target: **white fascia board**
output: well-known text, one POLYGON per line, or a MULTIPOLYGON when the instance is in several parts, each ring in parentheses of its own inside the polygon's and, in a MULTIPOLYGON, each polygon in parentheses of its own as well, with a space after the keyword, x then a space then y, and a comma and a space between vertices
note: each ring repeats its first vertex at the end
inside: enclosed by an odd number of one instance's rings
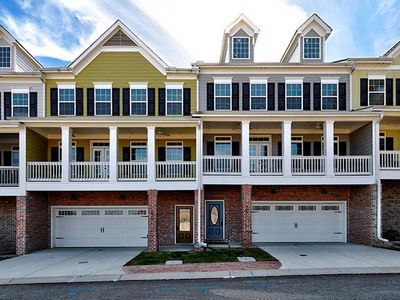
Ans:
POLYGON ((24 89, 11 89, 11 92, 14 93, 29 93, 30 91, 30 90, 26 88, 24 89))
POLYGON ((148 82, 129 82, 130 88, 131 89, 147 89, 148 87, 148 82))
POLYGON ((268 77, 249 77, 250 84, 267 84, 268 82, 268 77))
POLYGON ((368 74, 368 79, 386 79, 386 75, 384 74, 368 74))
POLYGON ((57 85, 59 89, 75 89, 76 85, 76 82, 57 82, 57 85))
POLYGON ((182 89, 184 84, 183 82, 165 82, 165 87, 168 89, 182 89))
POLYGON ((226 83, 231 84, 232 80, 232 77, 214 77, 213 80, 214 78, 214 83, 222 83, 220 84, 226 83))
POLYGON ((114 83, 111 82, 93 82, 95 89, 110 89, 112 88, 112 84, 114 83))

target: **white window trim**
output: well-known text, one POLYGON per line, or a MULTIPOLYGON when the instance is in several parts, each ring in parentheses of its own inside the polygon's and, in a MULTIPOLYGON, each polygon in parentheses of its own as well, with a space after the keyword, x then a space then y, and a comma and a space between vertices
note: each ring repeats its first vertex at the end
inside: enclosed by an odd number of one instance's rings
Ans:
POLYGON ((232 48, 231 55, 231 59, 234 60, 250 59, 250 50, 251 52, 250 46, 251 48, 250 41, 250 37, 242 36, 244 37, 236 36, 231 38, 231 50, 232 48), (239 38, 242 39, 244 38, 248 40, 248 55, 247 57, 239 58, 234 58, 234 40, 239 38))
MULTIPOLYGON (((74 82, 57 82, 58 90, 58 115, 61 116, 76 116, 76 83, 74 82), (74 102, 73 100, 74 106, 74 110, 73 114, 68 115, 66 114, 61 114, 60 103, 61 105, 60 98, 60 90, 62 90, 63 89, 73 89, 74 91, 74 102)), ((73 103, 70 101, 66 102, 62 102, 65 103, 73 103)))
MULTIPOLYGON (((223 143, 230 144, 230 148, 231 152, 230 156, 232 156, 232 137, 230 136, 215 136, 214 139, 214 156, 222 156, 216 154, 216 147, 217 143, 223 143), (219 139, 222 138, 227 139, 225 140, 216 140, 219 139)), ((221 155, 224 156, 226 155, 221 155)))
POLYGON ((14 57, 13 52, 14 52, 11 46, 3 45, 5 46, 0 46, 0 48, 9 48, 10 50, 10 66, 8 67, 1 67, 0 65, 0 69, 11 69, 13 66, 13 55, 14 57))
POLYGON ((148 152, 147 141, 131 141, 130 144, 130 161, 139 162, 147 162, 148 160, 148 152), (135 148, 143 148, 145 147, 146 149, 146 160, 132 160, 132 149, 135 148), (145 145, 138 146, 140 145, 134 145, 138 143, 145 144, 145 145))
MULTIPOLYGON (((232 111, 232 78, 214 78, 214 111, 232 111), (223 96, 216 96, 216 85, 218 84, 229 84, 230 86, 230 94, 229 99, 230 97, 229 105, 229 109, 217 109, 216 106, 216 101, 217 97, 220 98, 223 96)), ((225 98, 224 96, 223 98, 225 98)))
POLYGON ((184 161, 184 145, 183 141, 166 141, 165 144, 165 160, 171 162, 179 162, 184 161), (168 148, 173 149, 181 149, 182 160, 168 160, 167 157, 167 152, 168 148), (180 145, 169 145, 167 144, 172 143, 176 144, 180 143, 180 145))
POLYGON ((251 137, 250 135, 249 146, 252 144, 263 145, 268 145, 268 152, 267 156, 271 156, 272 150, 272 135, 268 135, 256 136, 252 135, 251 137), (268 138, 268 141, 251 141, 251 138, 268 138))
POLYGON ((291 145, 295 143, 297 144, 301 144, 301 154, 297 155, 291 154, 291 156, 298 157, 303 156, 304 152, 303 141, 304 143, 303 136, 292 136, 291 139, 291 145), (302 140, 292 140, 295 138, 299 138, 302 140))
POLYGON ((30 90, 28 89, 12 89, 11 92, 11 108, 12 112, 11 113, 12 117, 14 117, 14 112, 13 95, 15 94, 19 94, 17 93, 25 94, 25 92, 28 96, 28 104, 26 105, 18 105, 15 107, 26 107, 27 105, 28 110, 27 117, 31 116, 30 115, 30 90))
MULTIPOLYGON (((383 80, 384 84, 383 98, 384 102, 382 106, 386 106, 386 76, 381 74, 370 74, 372 75, 368 75, 368 106, 372 106, 374 105, 370 104, 370 95, 371 93, 375 94, 379 94, 383 92, 376 92, 372 91, 372 93, 369 88, 370 86, 370 80, 383 80)), ((380 106, 381 106, 381 105, 377 105, 380 106)))
MULTIPOLYGON (((58 144, 59 150, 58 152, 59 156, 59 160, 61 163, 62 157, 61 153, 62 147, 62 143, 60 140, 58 144)), ((71 141, 71 154, 72 152, 72 151, 75 147, 75 154, 77 155, 76 149, 77 149, 76 141, 71 141)), ((76 160, 77 157, 75 155, 75 160, 70 159, 71 162, 77 161, 76 160)))
MULTIPOLYGON (((335 135, 334 136, 334 144, 337 144, 337 149, 338 153, 337 155, 333 154, 336 156, 339 156, 339 144, 340 140, 339 136, 335 135)), ((321 155, 326 155, 325 153, 324 136, 321 136, 321 155)))
POLYGON ((321 58, 321 38, 319 37, 310 37, 304 36, 303 38, 303 60, 320 60, 321 58), (319 57, 317 58, 306 58, 304 57, 305 55, 305 39, 308 38, 312 38, 319 39, 319 57))
POLYGON ((321 96, 321 104, 320 102, 321 107, 321 111, 338 111, 339 109, 339 84, 338 79, 322 79, 321 82, 321 92, 320 90, 321 96), (323 106, 323 98, 333 98, 330 96, 323 96, 323 84, 336 84, 337 95, 336 96, 336 109, 324 109, 323 106))
MULTIPOLYGON (((130 116, 147 116, 148 114, 148 82, 130 82, 129 85, 130 85, 129 94, 130 112, 130 116), (132 110, 132 102, 133 104, 132 97, 132 90, 135 89, 145 89, 146 91, 146 100, 145 104, 146 110, 145 115, 133 115, 132 110)), ((137 102, 140 103, 145 103, 143 102, 137 102)))
POLYGON ((94 82, 94 115, 97 116, 112 116, 112 83, 98 82, 94 82), (103 115, 105 114, 98 115, 97 112, 97 101, 96 90, 99 89, 109 89, 110 91, 110 101, 101 101, 101 103, 110 103, 110 114, 108 115, 103 115))
MULTIPOLYGON (((303 111, 303 78, 292 78, 288 79, 285 79, 285 110, 288 111, 303 111), (300 84, 301 86, 301 108, 299 109, 288 109, 287 106, 287 97, 288 99, 287 92, 287 85, 290 84, 300 84)), ((292 97, 293 99, 293 96, 289 96, 292 97)))
POLYGON ((249 102, 250 107, 250 111, 267 111, 268 109, 268 78, 250 78, 250 104, 249 102), (252 109, 252 92, 251 85, 253 84, 265 84, 266 88, 265 103, 265 109, 252 109))
POLYGON ((95 143, 108 143, 108 149, 110 152, 110 141, 108 140, 91 140, 90 143, 90 161, 93 162, 94 162, 94 150, 103 149, 107 149, 107 146, 94 146, 95 143))

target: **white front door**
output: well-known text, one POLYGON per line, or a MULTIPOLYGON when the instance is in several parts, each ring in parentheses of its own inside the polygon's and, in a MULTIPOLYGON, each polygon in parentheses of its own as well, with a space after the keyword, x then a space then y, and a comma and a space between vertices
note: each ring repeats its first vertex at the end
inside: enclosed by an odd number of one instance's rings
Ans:
POLYGON ((255 202, 252 203, 252 222, 253 242, 346 242, 346 220, 345 203, 339 202, 274 202, 255 202))

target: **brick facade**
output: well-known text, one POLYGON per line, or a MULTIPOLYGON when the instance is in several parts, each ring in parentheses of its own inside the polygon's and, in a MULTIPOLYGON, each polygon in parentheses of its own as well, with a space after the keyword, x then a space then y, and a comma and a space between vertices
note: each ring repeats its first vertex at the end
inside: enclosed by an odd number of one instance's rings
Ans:
POLYGON ((158 219, 157 215, 158 211, 158 199, 157 190, 149 190, 148 193, 148 250, 149 252, 153 252, 158 250, 158 236, 157 231, 158 223, 158 219))
POLYGON ((241 204, 242 224, 242 242, 241 240, 242 247, 248 248, 252 246, 252 233, 251 214, 252 192, 252 186, 250 185, 242 185, 241 190, 241 198, 242 206, 241 204))
POLYGON ((204 242, 205 236, 205 225, 203 220, 204 220, 205 213, 204 198, 204 190, 200 190, 200 199, 198 196, 198 192, 196 189, 194 197, 194 222, 195 226, 194 231, 194 237, 195 243, 198 239, 197 234, 198 229, 196 223, 197 225, 198 217, 198 209, 200 203, 200 240, 204 242))
POLYGON ((15 253, 16 249, 16 197, 0 197, 0 253, 15 253))
POLYGON ((400 181, 382 181, 382 204, 381 202, 382 208, 382 234, 389 230, 395 230, 400 232, 400 181))

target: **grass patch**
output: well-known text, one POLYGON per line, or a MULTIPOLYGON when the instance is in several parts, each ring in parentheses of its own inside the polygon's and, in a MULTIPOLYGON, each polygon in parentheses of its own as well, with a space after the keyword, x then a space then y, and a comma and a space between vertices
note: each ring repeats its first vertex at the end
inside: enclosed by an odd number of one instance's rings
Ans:
POLYGON ((203 252, 187 251, 176 252, 170 251, 148 252, 143 252, 141 253, 126 264, 126 266, 145 265, 159 265, 164 264, 168 260, 182 260, 184 264, 193 263, 205 263, 228 262, 238 262, 237 257, 242 256, 247 256, 254 257, 258 261, 278 261, 273 256, 259 248, 251 248, 247 249, 241 248, 235 248, 230 250, 217 248, 219 249, 206 249, 208 250, 203 252))

